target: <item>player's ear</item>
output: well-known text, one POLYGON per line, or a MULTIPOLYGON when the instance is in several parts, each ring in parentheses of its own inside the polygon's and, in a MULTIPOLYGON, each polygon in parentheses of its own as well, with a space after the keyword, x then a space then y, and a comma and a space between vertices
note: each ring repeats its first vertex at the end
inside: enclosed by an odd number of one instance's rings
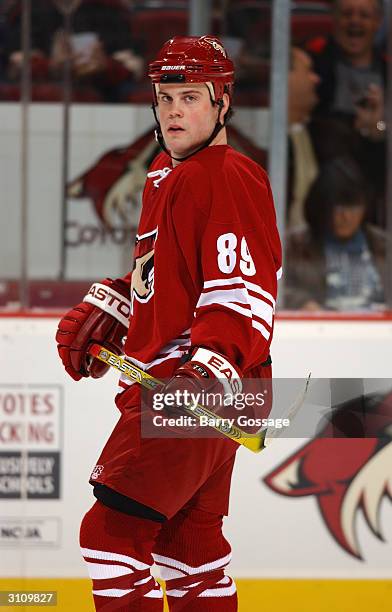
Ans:
POLYGON ((224 118, 229 108, 230 104, 230 99, 228 94, 226 93, 224 93, 222 99, 223 103, 221 112, 220 117, 220 121, 223 125, 224 121, 224 118))

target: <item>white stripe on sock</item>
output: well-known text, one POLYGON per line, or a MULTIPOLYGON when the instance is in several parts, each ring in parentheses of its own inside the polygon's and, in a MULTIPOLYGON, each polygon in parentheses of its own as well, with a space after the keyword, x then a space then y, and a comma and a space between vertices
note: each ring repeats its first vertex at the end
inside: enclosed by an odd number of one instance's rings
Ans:
POLYGON ((197 596, 199 597, 222 597, 234 595, 236 592, 236 586, 234 582, 233 583, 230 587, 217 589, 207 589, 197 596))
POLYGON ((136 589, 123 590, 125 589, 103 589, 101 590, 93 590, 93 594, 99 596, 120 598, 130 593, 136 589))
POLYGON ((104 579, 113 578, 133 573, 133 570, 127 567, 116 565, 111 565, 96 563, 91 563, 87 562, 88 572, 91 579, 104 579))
POLYGON ((143 596, 147 598, 152 598, 163 599, 163 593, 162 589, 153 589, 143 596))
POLYGON ((107 560, 110 561, 117 561, 125 563, 139 570, 149 569, 150 566, 131 557, 126 555, 105 551, 97 550, 86 548, 81 547, 81 551, 82 555, 86 558, 107 560))
POLYGON ((195 567, 188 565, 178 560, 164 556, 153 553, 153 557, 157 565, 159 566, 162 564, 167 565, 170 567, 183 571, 187 574, 193 575, 202 572, 208 571, 222 567, 224 567, 230 562, 231 558, 231 553, 221 558, 199 566, 195 567))

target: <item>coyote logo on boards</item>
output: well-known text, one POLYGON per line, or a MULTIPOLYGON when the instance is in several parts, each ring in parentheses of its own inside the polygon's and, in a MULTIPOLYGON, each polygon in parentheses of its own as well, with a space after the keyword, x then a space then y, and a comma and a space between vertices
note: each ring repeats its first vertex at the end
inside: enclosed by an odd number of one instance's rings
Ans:
POLYGON ((140 213, 141 195, 144 186, 146 172, 151 160, 156 153, 157 147, 154 137, 154 130, 150 129, 139 138, 133 141, 125 147, 117 147, 104 152, 98 160, 80 174, 67 185, 67 196, 74 199, 90 198, 95 214, 105 227, 109 229, 130 228, 136 232, 140 213))
POLYGON ((364 560, 357 532, 357 512, 362 511, 366 522, 374 534, 382 538, 380 511, 384 498, 391 498, 392 432, 391 420, 392 410, 392 391, 383 397, 373 394, 351 400, 340 407, 318 436, 303 446, 266 476, 263 481, 278 494, 290 497, 315 496, 321 516, 330 534, 344 551, 360 560, 364 560))
POLYGON ((134 254, 134 268, 132 273, 131 292, 131 314, 133 310, 134 299, 140 302, 148 302, 154 293, 154 246, 158 233, 157 228, 152 231, 141 235, 137 235, 134 254))

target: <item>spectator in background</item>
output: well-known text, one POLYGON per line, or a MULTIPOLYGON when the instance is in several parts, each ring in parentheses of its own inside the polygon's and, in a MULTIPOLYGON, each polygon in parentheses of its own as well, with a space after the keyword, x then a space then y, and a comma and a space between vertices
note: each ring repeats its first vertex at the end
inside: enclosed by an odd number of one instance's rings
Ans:
MULTIPOLYGON (((309 54, 294 46, 291 50, 288 78, 288 151, 287 168, 288 172, 287 191, 287 224, 289 229, 306 227, 305 211, 305 201, 309 190, 319 171, 319 166, 327 161, 339 156, 349 156, 355 158, 361 166, 369 163, 360 138, 353 128, 332 118, 313 117, 312 113, 318 102, 317 87, 320 80, 313 67, 313 62, 309 54)), ((264 150, 264 159, 258 160, 262 165, 267 166, 267 152, 264 150)))
POLYGON ((346 155, 351 156, 355 155, 358 143, 355 133, 349 127, 336 122, 332 119, 318 119, 312 118, 312 112, 318 102, 317 89, 320 79, 314 70, 311 56, 302 50, 293 46, 290 56, 290 65, 288 77, 288 192, 287 221, 289 228, 297 228, 306 226, 304 207, 309 190, 319 171, 319 166, 329 160, 339 156, 346 155))
POLYGON ((291 51, 290 66, 288 78, 288 118, 289 132, 288 155, 288 175, 287 224, 291 228, 305 225, 304 206, 309 189, 318 172, 319 166, 327 161, 337 157, 346 156, 353 158, 359 165, 366 182, 369 194, 369 219, 376 224, 382 225, 385 220, 385 208, 384 197, 386 166, 385 141, 370 142, 362 137, 350 124, 332 116, 321 116, 313 114, 319 100, 317 93, 320 78, 315 71, 312 59, 305 51, 294 47, 291 51))
POLYGON ((385 57, 375 43, 377 33, 380 27, 383 11, 383 0, 335 0, 333 4, 334 34, 327 40, 314 39, 307 47, 313 51, 315 69, 321 78, 318 90, 319 102, 315 112, 322 115, 332 115, 353 125, 363 137, 373 141, 382 140, 385 135, 384 108, 384 95, 387 74, 385 57))
MULTIPOLYGON (((61 81, 64 64, 68 57, 71 64, 73 82, 76 89, 88 87, 96 91, 102 101, 109 102, 118 102, 131 91, 135 82, 143 75, 143 60, 136 52, 130 33, 129 14, 124 9, 123 0, 75 0, 70 3, 63 0, 34 0, 31 8, 32 12, 31 21, 32 75, 34 81, 61 81), (72 17, 71 34, 64 32, 64 19, 62 11, 68 6, 73 6, 74 12, 72 17)), ((23 62, 23 54, 21 50, 21 4, 18 0, 8 12, 8 24, 5 45, 8 80, 14 81, 19 79, 23 62)))
POLYGON ((303 226, 305 222, 304 215, 304 203, 309 189, 318 172, 318 153, 316 147, 315 136, 309 123, 311 114, 318 101, 316 90, 319 78, 313 69, 311 57, 300 49, 294 47, 291 51, 290 66, 288 78, 288 111, 289 147, 288 172, 289 179, 288 190, 288 223, 289 227, 303 226))
POLYGON ((289 232, 286 240, 285 289, 285 308, 311 311, 319 310, 352 311, 373 310, 383 308, 384 297, 386 236, 383 231, 365 222, 367 202, 367 189, 366 184, 356 163, 349 158, 337 158, 326 163, 321 169, 318 177, 311 188, 306 201, 306 218, 309 226, 303 230, 289 232))

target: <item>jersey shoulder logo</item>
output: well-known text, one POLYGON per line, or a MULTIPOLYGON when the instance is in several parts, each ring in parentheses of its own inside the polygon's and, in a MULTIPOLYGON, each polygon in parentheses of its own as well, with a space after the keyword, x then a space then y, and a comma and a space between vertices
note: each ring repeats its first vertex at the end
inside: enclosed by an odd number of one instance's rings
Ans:
POLYGON ((155 243, 158 233, 158 227, 150 232, 136 236, 134 256, 134 265, 132 274, 131 289, 131 312, 133 315, 134 304, 134 300, 143 303, 148 302, 154 294, 154 257, 155 243))

